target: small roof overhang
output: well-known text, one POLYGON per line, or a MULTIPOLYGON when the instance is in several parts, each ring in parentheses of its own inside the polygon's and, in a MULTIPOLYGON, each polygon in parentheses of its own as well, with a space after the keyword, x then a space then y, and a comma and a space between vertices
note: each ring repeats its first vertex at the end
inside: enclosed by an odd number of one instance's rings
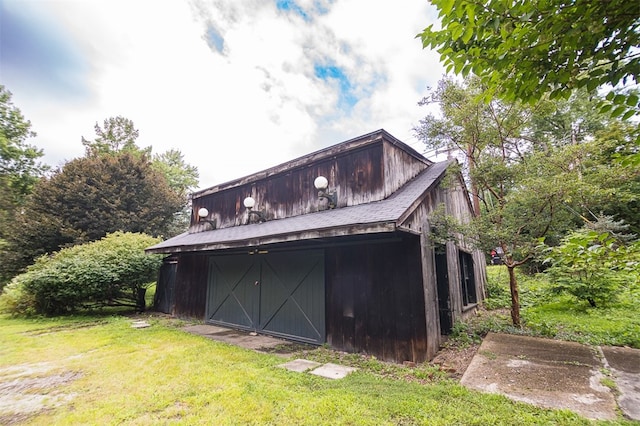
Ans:
POLYGON ((450 162, 444 161, 430 166, 389 197, 380 201, 337 209, 327 210, 266 222, 225 228, 195 233, 184 233, 146 249, 146 253, 169 253, 211 251, 238 248, 263 246, 269 244, 341 236, 401 231, 416 232, 401 227, 403 221, 420 205, 426 195, 442 178, 450 162))

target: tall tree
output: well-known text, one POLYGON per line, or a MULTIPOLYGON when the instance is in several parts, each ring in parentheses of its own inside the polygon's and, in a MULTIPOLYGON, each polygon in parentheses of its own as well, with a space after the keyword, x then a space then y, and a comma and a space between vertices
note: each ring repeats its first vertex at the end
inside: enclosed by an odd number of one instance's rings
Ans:
MULTIPOLYGON (((519 296, 516 267, 523 265, 533 258, 541 238, 559 241, 565 231, 582 225, 574 219, 580 220, 605 199, 611 199, 614 190, 622 195, 625 181, 631 174, 612 166, 610 162, 593 161, 602 145, 597 140, 591 142, 596 130, 604 127, 599 121, 591 118, 588 113, 581 114, 582 102, 575 102, 576 109, 546 101, 530 107, 503 101, 496 97, 486 104, 478 95, 483 92, 484 86, 476 77, 460 83, 448 78, 442 81, 429 99, 439 104, 441 116, 428 115, 415 129, 416 136, 425 142, 429 149, 444 148, 461 153, 465 160, 471 191, 478 201, 480 213, 473 222, 474 231, 465 233, 480 236, 477 245, 487 251, 499 246, 509 275, 512 300, 512 320, 515 325, 520 325, 519 296)), ((623 146, 622 142, 614 140, 606 146, 623 146)))
MULTIPOLYGON (((577 170, 576 179, 572 184, 573 190, 570 197, 565 200, 567 206, 591 222, 604 215, 611 216, 616 220, 621 220, 628 226, 631 233, 640 235, 640 167, 627 160, 637 154, 636 140, 640 131, 637 125, 627 122, 612 122, 602 129, 597 131, 587 139, 578 145, 566 146, 564 150, 570 152, 566 167, 573 167, 577 170)), ((584 218, 579 225, 584 225, 584 218)))
POLYGON ((606 97, 614 103, 607 106, 614 117, 624 115, 625 119, 640 112, 640 98, 637 93, 625 91, 629 85, 637 84, 640 72, 640 9, 636 3, 625 0, 594 1, 590 0, 534 0, 530 1, 494 0, 479 2, 472 0, 431 0, 439 12, 441 30, 429 25, 420 35, 424 47, 436 48, 448 70, 465 75, 472 73, 478 76, 489 89, 485 95, 486 100, 499 93, 507 100, 536 101, 549 94, 551 99, 560 97, 567 98, 576 89, 585 88, 590 91, 600 88, 609 88, 610 94, 606 97))
POLYGON ((4 86, 0 85, 0 239, 4 238, 7 226, 16 208, 22 204, 27 196, 31 191, 35 183, 48 168, 37 160, 43 155, 43 151, 27 143, 27 140, 36 135, 31 129, 31 122, 25 119, 19 108, 15 107, 11 100, 12 95, 4 86))
POLYGON ((171 236, 176 235, 187 230, 190 222, 191 214, 191 204, 188 195, 191 192, 197 187, 199 180, 199 173, 197 168, 186 163, 182 153, 178 150, 172 149, 161 154, 157 154, 153 156, 153 167, 164 175, 170 187, 177 193, 181 195, 184 201, 182 209, 174 215, 174 221, 168 232, 167 236, 171 236))
POLYGON ((83 137, 81 139, 86 151, 86 155, 90 156, 116 153, 122 151, 149 153, 149 150, 142 150, 136 145, 136 141, 139 135, 139 131, 135 127, 133 121, 127 118, 120 116, 115 117, 110 117, 104 120, 102 128, 97 122, 94 127, 97 137, 93 140, 88 140, 83 137))
POLYGON ((71 161, 49 178, 38 182, 22 213, 18 215, 12 232, 8 239, 10 246, 10 257, 2 266, 14 274, 32 262, 35 257, 56 251, 65 246, 97 240, 109 233, 119 231, 144 233, 155 236, 165 235, 171 227, 176 212, 180 211, 184 203, 184 198, 170 188, 164 176, 153 168, 148 158, 128 152, 122 152, 112 155, 101 155, 79 158, 71 161))
POLYGON ((500 138, 519 138, 523 125, 530 118, 531 109, 521 107, 514 103, 509 105, 495 99, 487 103, 480 101, 477 97, 487 89, 477 77, 470 77, 461 82, 445 76, 438 84, 431 94, 420 101, 419 105, 436 104, 440 107, 440 115, 430 114, 423 118, 413 130, 416 137, 425 143, 428 149, 446 153, 450 156, 456 156, 462 160, 469 183, 474 212, 477 217, 481 212, 480 200, 482 196, 474 172, 481 154, 500 138))
POLYGON ((186 163, 183 154, 178 149, 172 149, 163 153, 153 155, 153 167, 162 173, 167 179, 169 186, 178 193, 186 196, 190 192, 194 190, 198 184, 199 180, 199 173, 197 168, 186 163))
POLYGON ((97 122, 95 128, 96 136, 95 140, 88 140, 82 137, 82 142, 86 149, 86 156, 112 155, 123 152, 131 153, 135 155, 144 156, 151 159, 153 168, 162 173, 167 181, 171 189, 182 197, 184 202, 181 210, 173 215, 173 221, 171 226, 165 230, 165 236, 172 236, 187 230, 190 218, 188 193, 197 187, 199 175, 197 168, 186 163, 182 153, 176 149, 172 149, 163 153, 152 155, 152 147, 140 148, 136 144, 139 133, 132 120, 121 116, 106 118, 101 127, 97 122))

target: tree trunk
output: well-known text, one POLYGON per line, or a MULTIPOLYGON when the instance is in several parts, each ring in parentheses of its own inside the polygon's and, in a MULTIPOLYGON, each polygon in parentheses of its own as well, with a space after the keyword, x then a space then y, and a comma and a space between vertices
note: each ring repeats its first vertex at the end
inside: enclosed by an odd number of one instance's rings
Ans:
POLYGON ((519 294, 518 285, 515 273, 515 267, 506 264, 508 271, 511 296, 511 316, 513 325, 517 327, 521 327, 520 315, 519 294))
POLYGON ((146 309, 146 302, 145 298, 146 294, 146 288, 142 287, 138 288, 137 287, 136 308, 139 312, 144 312, 146 309))
POLYGON ((467 147, 467 151, 466 154, 468 159, 468 163, 469 173, 471 183, 472 205, 475 218, 481 216, 479 189, 473 174, 475 167, 475 159, 473 156, 473 147, 470 143, 467 147))

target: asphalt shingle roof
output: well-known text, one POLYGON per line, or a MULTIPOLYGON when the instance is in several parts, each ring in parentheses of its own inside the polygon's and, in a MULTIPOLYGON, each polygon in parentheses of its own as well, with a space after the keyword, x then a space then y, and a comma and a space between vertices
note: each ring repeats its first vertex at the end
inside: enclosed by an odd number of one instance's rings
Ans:
POLYGON ((164 253, 223 249, 234 247, 243 247, 259 246, 265 239, 271 242, 298 240, 316 237, 324 232, 349 227, 349 234, 366 233, 366 229, 371 229, 371 225, 380 225, 379 230, 390 232, 395 230, 399 220, 414 204, 444 173, 450 163, 446 161, 433 164, 386 199, 380 201, 335 209, 321 211, 277 220, 194 233, 184 233, 149 248, 147 252, 164 253))

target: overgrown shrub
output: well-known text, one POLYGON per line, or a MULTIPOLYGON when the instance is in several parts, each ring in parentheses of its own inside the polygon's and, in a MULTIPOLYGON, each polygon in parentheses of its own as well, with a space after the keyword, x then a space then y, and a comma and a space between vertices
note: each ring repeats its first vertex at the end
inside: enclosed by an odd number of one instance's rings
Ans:
POLYGON ((82 307, 89 308, 108 306, 130 306, 144 311, 146 288, 156 280, 158 271, 162 261, 162 256, 145 254, 144 249, 160 241, 145 234, 116 232, 108 235, 101 240, 64 249, 50 256, 42 256, 22 274, 14 278, 0 298, 0 309, 16 314, 24 314, 37 313, 49 315, 61 314, 74 311, 82 307))
POLYGON ((552 283, 552 290, 558 293, 564 292, 570 294, 580 300, 587 301, 592 308, 614 302, 622 290, 632 290, 637 286, 640 275, 640 242, 630 243, 625 244, 609 232, 582 229, 574 232, 567 236, 559 246, 549 249, 549 258, 545 261, 553 265, 545 272, 550 276, 552 283))
POLYGON ((19 315, 30 316, 36 314, 35 307, 35 299, 32 294, 26 293, 24 286, 24 278, 27 275, 23 274, 16 277, 7 285, 3 289, 2 293, 0 293, 0 312, 10 313, 14 315, 19 315))

